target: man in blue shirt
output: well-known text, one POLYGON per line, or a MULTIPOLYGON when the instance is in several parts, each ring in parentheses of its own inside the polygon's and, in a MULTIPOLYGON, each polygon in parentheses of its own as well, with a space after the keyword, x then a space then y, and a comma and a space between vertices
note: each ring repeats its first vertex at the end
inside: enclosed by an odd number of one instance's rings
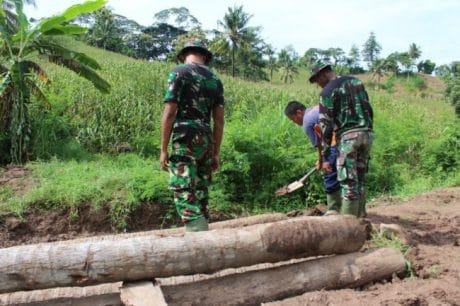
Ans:
MULTIPOLYGON (((302 127, 304 132, 308 137, 313 147, 317 147, 321 153, 321 135, 319 125, 319 105, 308 109, 301 103, 297 101, 290 101, 285 108, 285 115, 293 122, 302 127)), ((332 171, 323 174, 323 182, 327 198, 327 204, 328 208, 326 215, 336 214, 340 212, 341 204, 341 197, 340 184, 337 180, 336 157, 336 148, 334 144, 331 148, 331 153, 327 161, 332 167, 332 171)), ((320 170, 322 165, 321 154, 319 154, 319 158, 316 164, 317 169, 320 170)))

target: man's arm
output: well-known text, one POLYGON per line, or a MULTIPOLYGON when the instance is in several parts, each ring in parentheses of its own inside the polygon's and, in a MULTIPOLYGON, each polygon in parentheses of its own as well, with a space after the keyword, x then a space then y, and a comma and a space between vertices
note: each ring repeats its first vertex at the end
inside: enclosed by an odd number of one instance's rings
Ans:
POLYGON ((318 156, 318 160, 316 164, 316 168, 317 170, 321 170, 322 166, 322 141, 321 132, 319 124, 315 124, 313 129, 315 134, 317 138, 317 144, 318 156))
POLYGON ((214 143, 213 158, 213 169, 214 171, 218 169, 220 165, 219 157, 220 153, 220 148, 223 136, 224 124, 224 107, 220 105, 219 105, 215 107, 214 107, 212 112, 214 125, 213 126, 213 137, 214 143))
POLYGON ((162 170, 168 171, 168 150, 167 150, 172 132, 172 128, 176 117, 177 107, 177 103, 173 102, 165 102, 165 105, 162 117, 161 128, 161 145, 160 162, 160 166, 162 170))
POLYGON ((323 168, 326 172, 330 172, 331 168, 329 164, 325 162, 328 158, 330 154, 330 149, 332 141, 333 136, 334 122, 334 111, 332 98, 329 96, 322 96, 320 101, 319 108, 319 117, 322 139, 322 150, 321 152, 323 164, 323 168))

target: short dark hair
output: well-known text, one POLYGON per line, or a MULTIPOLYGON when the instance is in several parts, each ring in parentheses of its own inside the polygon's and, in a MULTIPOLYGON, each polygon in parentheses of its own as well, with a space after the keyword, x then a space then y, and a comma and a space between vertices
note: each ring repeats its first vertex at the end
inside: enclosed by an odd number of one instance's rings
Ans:
POLYGON ((285 115, 288 116, 296 114, 297 110, 305 110, 306 108, 306 106, 299 102, 294 100, 295 101, 290 101, 286 106, 285 111, 285 115))
POLYGON ((184 62, 186 57, 190 54, 199 54, 206 57, 207 62, 209 62, 210 59, 208 54, 200 48, 188 47, 187 49, 183 50, 179 56, 178 57, 182 63, 183 62, 184 62))

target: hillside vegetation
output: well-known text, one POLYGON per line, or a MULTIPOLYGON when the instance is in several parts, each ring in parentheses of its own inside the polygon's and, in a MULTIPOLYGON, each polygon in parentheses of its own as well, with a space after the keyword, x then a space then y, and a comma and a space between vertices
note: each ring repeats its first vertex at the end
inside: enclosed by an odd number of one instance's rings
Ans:
MULTIPOLYGON (((168 174, 160 171, 158 163, 160 118, 167 73, 172 66, 162 62, 136 60, 69 40, 73 47, 97 59, 103 68, 101 74, 113 87, 109 94, 100 93, 88 82, 58 66, 42 63, 52 82, 45 91, 50 99, 50 109, 35 102, 30 109, 34 128, 32 161, 25 166, 31 170, 31 187, 19 193, 9 185, 0 185, 0 211, 11 211, 21 215, 33 207, 48 209, 70 209, 74 218, 80 206, 89 205, 96 209, 107 206, 115 228, 126 228, 126 218, 140 205, 172 205, 172 195, 167 189, 168 174)), ((264 211, 287 211, 324 201, 320 175, 314 176, 303 190, 282 198, 274 198, 274 191, 302 175, 315 164, 317 153, 308 143, 300 128, 288 121, 283 112, 287 102, 294 99, 311 106, 317 104, 319 89, 308 83, 306 71, 301 71, 292 84, 283 84, 275 73, 272 82, 250 82, 221 75, 225 88, 226 110, 226 124, 221 156, 222 160, 221 170, 215 175, 211 193, 211 211, 229 217, 245 213, 256 213, 264 211)), ((426 78, 418 75, 410 77, 388 77, 378 84, 371 82, 368 76, 360 76, 366 82, 375 114, 375 134, 370 171, 367 177, 367 192, 369 199, 380 195, 405 196, 438 187, 460 184, 459 125, 452 108, 441 95, 442 90, 435 81, 426 82, 426 78)))

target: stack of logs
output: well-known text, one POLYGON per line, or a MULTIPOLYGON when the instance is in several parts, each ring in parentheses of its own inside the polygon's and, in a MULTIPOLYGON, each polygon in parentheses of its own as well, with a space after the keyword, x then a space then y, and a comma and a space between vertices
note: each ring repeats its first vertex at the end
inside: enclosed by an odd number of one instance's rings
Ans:
POLYGON ((352 216, 303 217, 288 219, 284 214, 271 214, 212 224, 208 232, 185 233, 180 229, 116 235, 15 247, 0 249, 0 305, 242 305, 259 305, 264 302, 278 300, 315 290, 359 287, 371 282, 389 278, 394 274, 405 271, 405 260, 399 251, 390 248, 372 249, 360 252, 369 232, 369 224, 352 216))

